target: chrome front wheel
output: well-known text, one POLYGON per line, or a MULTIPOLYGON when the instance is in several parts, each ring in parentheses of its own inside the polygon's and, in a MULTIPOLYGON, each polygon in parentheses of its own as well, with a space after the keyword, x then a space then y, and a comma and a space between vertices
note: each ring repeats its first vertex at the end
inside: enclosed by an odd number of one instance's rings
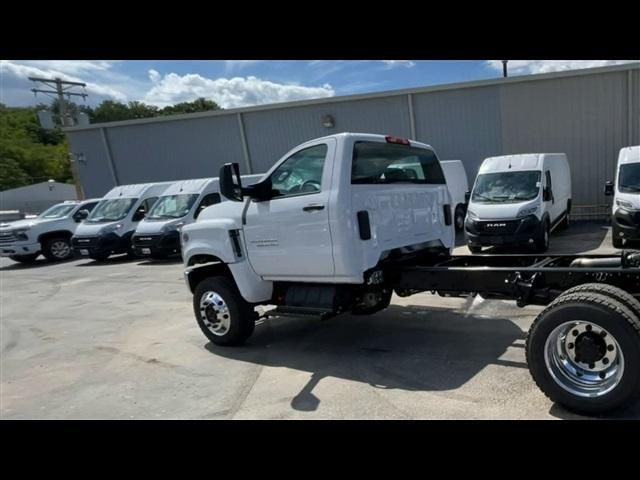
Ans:
POLYGON ((218 336, 222 336, 226 334, 230 328, 231 318, 228 306, 224 299, 219 293, 212 291, 207 291, 201 296, 200 305, 200 315, 203 323, 211 333, 218 336))

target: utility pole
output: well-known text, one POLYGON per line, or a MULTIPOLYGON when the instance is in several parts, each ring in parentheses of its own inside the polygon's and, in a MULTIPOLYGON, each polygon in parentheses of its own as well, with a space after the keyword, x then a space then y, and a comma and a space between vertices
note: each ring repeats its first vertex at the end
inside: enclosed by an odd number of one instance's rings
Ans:
POLYGON ((70 91, 73 87, 86 87, 86 83, 78 82, 64 81, 59 78, 52 79, 33 77, 27 77, 32 81, 42 83, 53 90, 48 90, 33 88, 31 90, 34 94, 41 93, 52 95, 56 95, 58 99, 60 112, 60 121, 63 126, 73 126, 74 122, 73 119, 68 117, 66 105, 64 97, 70 98, 72 96, 81 96, 84 100, 89 94, 70 91))
MULTIPOLYGON (((56 95, 58 100, 60 121, 63 126, 74 126, 74 119, 67 115, 67 111, 65 97, 78 96, 83 97, 83 101, 89 95, 85 93, 80 93, 69 91, 75 87, 81 87, 85 88, 87 84, 80 82, 64 81, 59 78, 52 79, 33 77, 28 77, 30 81, 38 82, 54 90, 48 90, 33 88, 31 90, 34 94, 41 93, 49 95, 56 95)), ((84 199, 84 194, 80 182, 76 162, 71 153, 70 155, 70 168, 75 186, 77 198, 80 200, 84 199)))
POLYGON ((507 66, 508 60, 502 60, 503 66, 503 77, 506 78, 508 76, 507 71, 507 66))

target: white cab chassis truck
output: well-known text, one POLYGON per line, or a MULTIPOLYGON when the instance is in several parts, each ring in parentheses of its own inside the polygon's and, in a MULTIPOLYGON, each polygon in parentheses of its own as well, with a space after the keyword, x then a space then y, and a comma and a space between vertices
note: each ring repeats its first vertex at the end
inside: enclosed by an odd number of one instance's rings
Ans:
POLYGON ((80 201, 68 201, 54 205, 35 218, 16 221, 0 225, 0 256, 7 256, 15 261, 23 263, 32 263, 42 254, 48 261, 57 261, 66 260, 74 256, 71 244, 71 238, 83 219, 98 203, 100 199, 89 199, 80 201))
POLYGON ((605 194, 613 196, 612 217, 612 243, 615 248, 622 248, 627 241, 640 241, 640 146, 631 146, 620 149, 616 170, 615 182, 606 182, 605 187, 605 194))
POLYGON ((269 170, 258 184, 243 188, 237 163, 223 166, 220 173, 220 191, 229 200, 207 208, 195 222, 182 228, 181 238, 186 282, 193 294, 193 308, 199 327, 210 341, 219 345, 240 345, 248 339, 255 327, 257 305, 276 305, 265 316, 313 316, 325 318, 346 313, 371 314, 388 307, 393 292, 402 297, 426 291, 444 296, 480 296, 487 299, 515 300, 520 307, 529 304, 548 305, 532 325, 526 341, 526 356, 533 379, 549 398, 579 412, 594 413, 613 409, 631 401, 640 391, 640 252, 625 251, 617 255, 479 255, 451 256, 454 234, 450 197, 435 150, 420 142, 381 135, 343 133, 310 141, 292 149, 269 170))

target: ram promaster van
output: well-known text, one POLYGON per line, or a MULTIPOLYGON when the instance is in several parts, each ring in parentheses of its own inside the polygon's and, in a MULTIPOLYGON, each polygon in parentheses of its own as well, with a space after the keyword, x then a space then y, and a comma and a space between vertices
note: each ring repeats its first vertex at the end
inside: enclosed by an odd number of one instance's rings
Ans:
MULTIPOLYGON (((157 201, 148 214, 138 225, 132 239, 133 248, 137 256, 143 257, 148 256, 155 259, 162 259, 172 254, 180 252, 179 232, 183 226, 196 220, 202 211, 207 207, 221 201, 218 178, 204 178, 179 181, 170 186, 157 201)), ((242 176, 243 181, 249 184, 257 182, 263 174, 242 176)))
POLYGON ((48 261, 57 261, 69 259, 74 255, 71 245, 71 238, 85 215, 98 204, 99 198, 80 201, 68 201, 54 205, 35 218, 16 221, 5 224, 0 224, 0 256, 9 256, 12 260, 24 263, 34 262, 42 254, 48 261))
POLYGON ((540 252, 547 251, 549 244, 549 234, 557 227, 565 228, 568 226, 572 195, 570 170, 566 155, 562 153, 534 153, 493 157, 485 159, 480 168, 473 188, 465 222, 465 235, 468 247, 474 253, 480 252, 483 246, 508 245, 532 245, 540 252))
POLYGON ((462 161, 458 160, 448 160, 439 162, 443 170, 448 188, 452 198, 452 206, 454 213, 454 223, 456 231, 462 231, 464 227, 464 223, 466 212, 466 202, 465 198, 466 194, 469 189, 467 175, 462 161))
POLYGON ((135 256, 131 246, 131 238, 138 224, 152 208, 156 201, 173 182, 137 184, 115 187, 105 195, 82 224, 77 229, 72 239, 73 250, 79 255, 97 260, 105 260, 112 254, 126 253, 131 256, 135 256))
POLYGON ((635 241, 640 240, 640 146, 632 146, 620 149, 616 171, 615 182, 608 182, 605 186, 605 195, 614 195, 612 213, 612 243, 615 248, 622 248, 627 240, 635 241))

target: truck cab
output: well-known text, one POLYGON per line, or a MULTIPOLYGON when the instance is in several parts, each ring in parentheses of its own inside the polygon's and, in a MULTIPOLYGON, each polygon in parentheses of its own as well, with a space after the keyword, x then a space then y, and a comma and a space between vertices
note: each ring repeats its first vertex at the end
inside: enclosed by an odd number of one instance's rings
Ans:
MULTIPOLYGON (((162 194, 146 216, 138 225, 132 238, 133 249, 138 257, 150 257, 154 259, 163 259, 173 254, 180 253, 180 246, 179 233, 183 226, 194 222, 205 208, 221 202, 221 197, 219 191, 219 179, 215 177, 179 181, 173 184, 162 194)), ((242 181, 252 183, 258 181, 263 174, 242 176, 242 181)))
POLYGON ((562 153, 533 153, 492 157, 485 159, 480 168, 473 187, 465 221, 465 237, 471 253, 479 253, 484 246, 532 246, 539 252, 545 252, 549 246, 549 234, 558 227, 563 228, 568 227, 572 198, 570 169, 566 155, 562 153))
MULTIPOLYGON (((315 298, 315 306, 319 311, 344 299, 344 304, 339 307, 364 311, 387 306, 392 292, 375 287, 379 279, 375 269, 379 264, 426 251, 449 254, 454 245, 454 231, 450 196, 440 164, 434 150, 427 144, 389 136, 369 134, 342 133, 310 141, 292 149, 275 163, 260 182, 247 188, 240 184, 238 166, 226 165, 221 172, 221 192, 233 202, 222 202, 206 209, 193 224, 183 226, 181 238, 188 285, 196 294, 196 308, 213 298, 210 290, 198 291, 200 281, 223 271, 229 288, 237 289, 244 302, 255 304, 274 304, 291 303, 292 298, 315 298)), ((201 323, 204 332, 216 342, 234 341, 236 333, 212 330, 201 323)))
POLYGON ((612 217, 612 245, 617 248, 623 248, 627 241, 635 241, 640 240, 640 146, 632 146, 620 149, 616 170, 615 182, 608 182, 605 186, 605 194, 613 196, 612 217))
POLYGON ((173 182, 137 184, 115 187, 104 196, 85 220, 77 229, 72 238, 72 245, 76 254, 96 260, 105 260, 112 254, 126 253, 130 256, 135 256, 131 246, 131 238, 139 222, 146 216, 157 200, 173 182))
POLYGON ((57 261, 69 259, 74 255, 71 246, 71 238, 85 217, 98 203, 100 199, 89 199, 80 201, 68 201, 54 205, 34 218, 0 224, 0 256, 8 257, 15 261, 23 263, 33 263, 42 253, 48 261, 57 261))

